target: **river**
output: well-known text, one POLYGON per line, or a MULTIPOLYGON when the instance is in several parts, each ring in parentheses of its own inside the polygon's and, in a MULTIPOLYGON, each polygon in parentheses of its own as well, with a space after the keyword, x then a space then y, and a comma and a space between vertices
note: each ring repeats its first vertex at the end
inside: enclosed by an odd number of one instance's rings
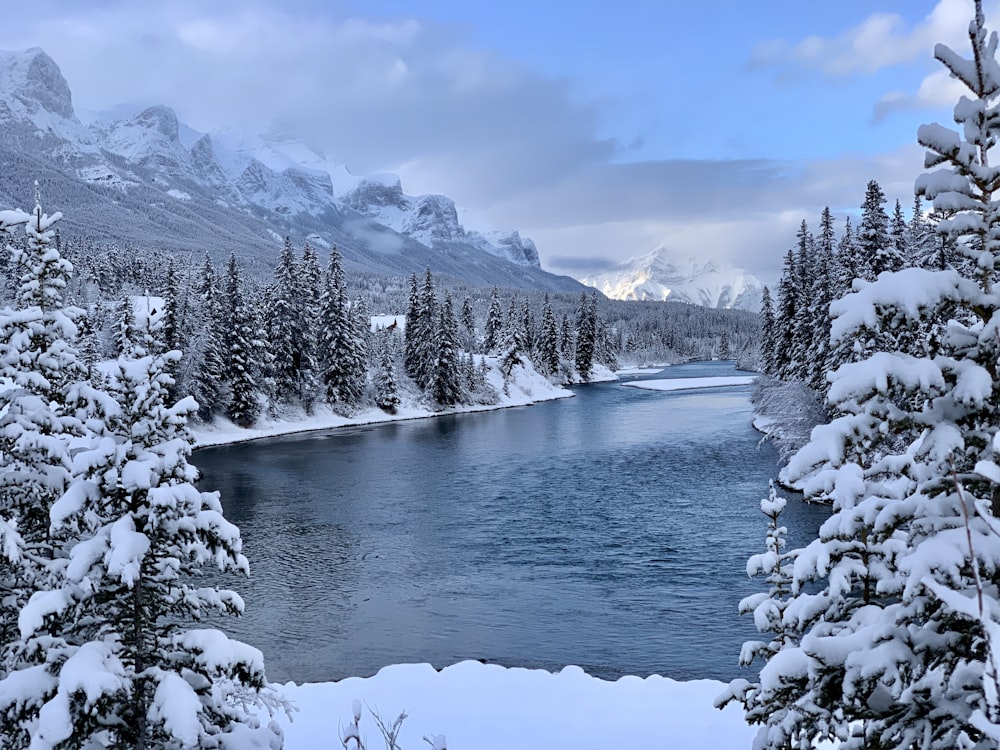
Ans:
MULTIPOLYGON (((252 578, 234 582, 248 604, 243 619, 225 622, 226 629, 263 650, 271 680, 321 681, 370 674, 390 663, 427 662, 440 667, 465 659, 555 670, 572 663, 604 678, 655 673, 679 679, 728 679, 747 672, 736 665, 741 642, 755 635, 750 618, 737 616, 737 601, 764 586, 745 576, 746 557, 763 549, 766 520, 757 506, 776 470, 776 454, 751 427, 750 386, 669 392, 643 390, 607 383, 576 387, 576 397, 527 407, 336 430, 198 450, 192 460, 203 472, 202 488, 221 490, 226 516, 241 528, 252 578)), ((783 519, 795 544, 814 536, 827 510, 791 501, 783 519)), ((671 367, 655 378, 736 375, 730 362, 704 362, 671 367)))

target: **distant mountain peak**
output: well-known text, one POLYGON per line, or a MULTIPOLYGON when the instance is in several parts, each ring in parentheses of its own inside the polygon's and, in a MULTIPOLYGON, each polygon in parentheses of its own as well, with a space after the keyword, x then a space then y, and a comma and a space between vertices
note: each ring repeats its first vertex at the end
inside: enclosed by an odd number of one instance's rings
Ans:
POLYGON ((734 308, 758 310, 763 286, 757 278, 741 269, 712 260, 692 257, 679 258, 666 248, 661 246, 644 255, 626 260, 610 271, 581 279, 582 283, 595 287, 612 299, 635 300, 666 300, 686 302, 712 308, 734 308))
POLYGON ((145 109, 131 119, 135 124, 155 131, 171 142, 179 142, 179 123, 175 112, 172 108, 161 105, 157 105, 145 109))
POLYGON ((53 59, 40 48, 34 47, 21 51, 0 51, 0 99, 4 100, 15 114, 22 116, 28 115, 33 119, 44 112, 51 113, 65 119, 75 118, 70 89, 58 66, 53 59))

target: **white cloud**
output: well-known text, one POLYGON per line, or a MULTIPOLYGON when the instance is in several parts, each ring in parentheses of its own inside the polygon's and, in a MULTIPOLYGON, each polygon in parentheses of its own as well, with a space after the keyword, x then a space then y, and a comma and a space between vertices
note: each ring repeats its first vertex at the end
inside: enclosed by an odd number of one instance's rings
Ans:
POLYGON ((877 122, 895 112, 911 110, 947 108, 957 102, 960 95, 969 93, 963 84, 950 76, 944 68, 925 77, 914 95, 903 92, 892 92, 883 96, 876 104, 873 111, 873 119, 877 122))
MULTIPOLYGON (((339 14, 333 5, 299 15, 290 7, 232 0, 103 1, 94 6, 41 0, 9 10, 0 32, 0 48, 44 47, 63 69, 78 103, 92 109, 108 108, 126 100, 173 105, 184 122, 204 131, 232 125, 262 129, 275 120, 299 132, 360 175, 389 170, 401 174, 408 192, 442 192, 482 213, 496 226, 515 228, 535 239, 544 258, 567 257, 566 269, 584 259, 625 258, 667 243, 682 255, 709 255, 738 262, 766 276, 775 269, 802 218, 813 224, 824 205, 841 212, 859 207, 867 180, 877 178, 890 195, 908 201, 922 158, 915 146, 878 159, 858 156, 818 162, 677 160, 614 164, 619 146, 598 136, 599 104, 580 104, 569 81, 550 80, 499 56, 477 49, 459 30, 413 19, 373 20, 339 14)), ((894 18, 878 16, 834 40, 814 37, 795 45, 775 41, 757 53, 777 65, 808 64, 832 72, 864 72, 925 51, 930 39, 950 38, 957 15, 964 31, 969 15, 965 0, 942 0, 924 22, 910 29, 894 18)), ((938 79, 928 79, 917 98, 947 97, 938 79)), ((903 98, 884 106, 904 106, 903 98)))
MULTIPOLYGON (((751 57, 750 63, 753 68, 814 69, 833 76, 866 75, 887 67, 931 57, 935 43, 942 42, 953 46, 962 45, 967 38, 969 18, 972 14, 972 3, 968 0, 940 0, 922 21, 910 26, 901 15, 875 12, 859 24, 834 37, 811 36, 796 43, 785 40, 770 40, 757 46, 751 57)), ((1000 16, 1000 2, 986 2, 987 18, 1000 16)))

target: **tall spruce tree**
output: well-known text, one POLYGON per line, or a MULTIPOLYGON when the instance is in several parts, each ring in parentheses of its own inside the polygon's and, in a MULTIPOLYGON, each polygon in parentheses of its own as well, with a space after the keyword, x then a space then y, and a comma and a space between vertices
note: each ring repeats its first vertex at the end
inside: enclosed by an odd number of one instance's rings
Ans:
POLYGON ((502 309, 497 288, 494 287, 491 292, 489 306, 485 326, 485 331, 483 344, 483 348, 486 353, 497 352, 500 346, 504 328, 504 321, 502 309))
POLYGON ((234 423, 242 427, 251 427, 260 413, 260 402, 257 381, 258 343, 259 337, 255 328, 255 320, 245 298, 235 255, 231 253, 227 268, 226 290, 229 325, 229 347, 226 353, 227 360, 226 367, 230 395, 227 406, 227 414, 234 423))
MULTIPOLYGON (((190 397, 171 407, 165 401, 169 384, 166 363, 179 353, 146 353, 138 347, 120 357, 110 379, 111 395, 88 422, 101 428, 76 454, 72 483, 50 511, 54 533, 74 540, 64 564, 50 564, 46 584, 20 612, 18 654, 44 654, 44 659, 11 673, 0 685, 0 714, 15 746, 38 748, 127 747, 131 748, 224 747, 237 733, 246 741, 246 729, 259 723, 244 707, 264 699, 268 690, 260 652, 213 629, 192 626, 210 612, 240 614, 244 604, 235 592, 208 585, 197 577, 207 565, 225 572, 247 573, 238 529, 224 519, 217 494, 200 492, 194 485, 198 472, 186 462, 192 446, 185 421, 197 406, 190 397)), ((138 325, 152 336, 150 318, 138 325)), ((263 730, 276 742, 279 735, 263 730)))
POLYGON ((559 335, 555 317, 548 294, 546 294, 543 301, 542 326, 540 345, 540 360, 543 372, 548 375, 558 374, 560 364, 559 335))
POLYGON ((596 295, 589 295, 585 292, 581 292, 576 318, 576 327, 575 366, 580 379, 584 382, 590 382, 594 360, 597 334, 597 306, 596 295))
POLYGON ((833 340, 852 338, 933 319, 948 321, 935 355, 919 357, 897 351, 877 351, 834 372, 829 396, 840 416, 813 432, 813 440, 789 462, 783 478, 802 484, 808 496, 830 496, 834 511, 815 541, 796 553, 791 597, 783 610, 782 623, 794 623, 802 633, 763 666, 757 683, 735 683, 729 693, 743 702, 751 720, 763 725, 756 748, 806 748, 823 739, 839 739, 843 748, 986 748, 1000 745, 1000 605, 996 583, 1000 567, 1000 379, 996 376, 1000 353, 1000 298, 992 281, 1000 254, 1000 170, 989 160, 1000 135, 1000 66, 996 61, 997 35, 986 32, 981 0, 977 0, 969 32, 973 57, 967 59, 940 43, 934 55, 969 91, 953 109, 958 131, 937 124, 922 126, 917 133, 929 172, 918 178, 917 189, 928 199, 955 212, 940 228, 975 265, 970 271, 906 269, 864 286, 834 304, 833 340))
POLYGON ((459 365, 458 325, 454 313, 451 294, 446 294, 440 308, 436 339, 437 350, 434 364, 430 392, 435 401, 444 406, 451 406, 462 402, 464 396, 459 365))
POLYGON ((288 402, 299 401, 302 395, 302 375, 305 340, 305 324, 302 307, 303 296, 299 278, 299 270, 290 238, 286 237, 274 275, 272 290, 272 306, 269 324, 269 338, 273 361, 275 387, 279 399, 288 402))
POLYGON ((760 341, 761 363, 763 372, 772 376, 776 375, 775 353, 776 337, 778 335, 772 299, 769 288, 765 285, 762 292, 761 311, 761 337, 760 341))

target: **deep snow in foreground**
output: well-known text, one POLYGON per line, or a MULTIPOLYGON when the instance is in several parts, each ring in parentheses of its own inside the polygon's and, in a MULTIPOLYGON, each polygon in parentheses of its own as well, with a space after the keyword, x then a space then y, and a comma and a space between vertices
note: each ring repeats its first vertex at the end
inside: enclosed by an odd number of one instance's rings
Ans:
POLYGON ((643 678, 628 676, 611 683, 589 676, 577 667, 567 667, 559 673, 497 666, 465 661, 437 672, 428 664, 389 666, 370 678, 349 678, 338 682, 283 686, 284 693, 298 708, 291 722, 281 718, 286 750, 311 750, 340 746, 339 731, 350 721, 355 698, 365 706, 360 728, 367 750, 381 750, 384 745, 369 708, 390 724, 403 709, 407 712, 398 744, 407 750, 430 747, 423 738, 444 735, 451 750, 559 750, 606 750, 610 748, 682 748, 686 750, 743 750, 750 747, 757 729, 746 726, 739 707, 731 705, 721 712, 713 707, 713 699, 725 688, 722 682, 707 680, 680 682, 658 676, 643 678))
POLYGON ((749 376, 729 376, 694 378, 682 378, 658 380, 646 380, 622 383, 622 385, 652 390, 665 391, 684 390, 728 386, 736 386, 749 385, 756 379, 756 375, 749 376))

